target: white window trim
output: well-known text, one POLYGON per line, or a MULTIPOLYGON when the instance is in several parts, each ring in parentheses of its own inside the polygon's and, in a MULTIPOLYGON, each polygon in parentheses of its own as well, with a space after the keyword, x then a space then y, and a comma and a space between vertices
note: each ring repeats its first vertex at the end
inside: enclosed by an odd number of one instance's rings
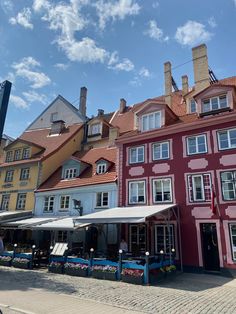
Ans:
POLYGON ((14 170, 7 170, 6 173, 5 177, 5 181, 3 182, 12 182, 14 177, 14 170))
POLYGON ((97 174, 102 174, 107 172, 107 163, 104 162, 102 163, 97 164, 97 174), (104 172, 103 170, 104 167, 104 172))
POLYGON ((22 152, 22 159, 29 159, 30 157, 30 148, 24 148, 22 152), (28 154, 25 153, 26 151, 27 153, 28 154))
POLYGON ((128 194, 129 204, 146 204, 146 181, 142 180, 140 181, 129 181, 128 194), (142 202, 132 202, 131 199, 131 184, 135 184, 134 183, 138 184, 139 183, 143 183, 144 185, 144 201, 142 202))
MULTIPOLYGON (((232 260, 236 262, 236 257, 234 257, 234 251, 233 242, 233 238, 231 226, 234 225, 236 225, 236 223, 229 223, 230 237, 231 252, 232 256, 232 260)), ((235 251, 236 253, 236 248, 235 251)))
POLYGON ((89 125, 89 130, 88 134, 91 135, 101 134, 101 124, 99 121, 98 123, 94 123, 89 125), (94 127, 97 126, 98 128, 98 132, 93 132, 93 127, 94 127))
POLYGON ((55 198, 56 197, 52 195, 50 196, 45 196, 44 200, 43 211, 45 213, 52 213, 54 210, 55 198), (51 210, 49 210, 51 199, 53 199, 53 209, 51 210), (46 198, 48 198, 48 201, 47 210, 45 210, 46 205, 45 207, 46 198))
POLYGON ((224 108, 228 108, 229 107, 228 103, 228 99, 227 94, 220 94, 222 95, 215 96, 208 98, 203 99, 202 102, 202 113, 210 112, 212 111, 219 110, 224 108), (227 106, 222 108, 220 108, 220 97, 223 97, 221 96, 226 96, 226 98, 227 106), (204 101, 206 101, 209 100, 210 102, 210 110, 208 111, 203 111, 204 101), (216 109, 212 109, 212 99, 215 99, 213 98, 217 98, 218 104, 218 108, 216 109))
POLYGON ((8 151, 6 154, 6 162, 12 162, 13 161, 13 157, 14 157, 13 151, 8 151))
POLYGON ((22 168, 21 171, 20 175, 20 179, 21 181, 28 180, 29 180, 30 176, 30 168, 22 168), (24 173, 24 175, 22 175, 24 171, 25 172, 27 173, 27 177, 26 178, 24 173))
POLYGON ((75 178, 77 173, 77 168, 66 168, 64 174, 64 179, 70 180, 71 179, 75 178), (69 173, 69 177, 68 175, 69 173))
POLYGON ((191 178, 192 182, 193 194, 193 201, 196 202, 201 201, 205 201, 205 195, 204 186, 204 182, 203 175, 199 175, 201 174, 197 175, 192 175, 191 178), (194 179, 196 177, 200 177, 201 179, 201 190, 203 197, 203 199, 197 199, 196 196, 195 184, 194 179))
POLYGON ((221 171, 220 174, 221 192, 222 190, 222 198, 224 202, 231 202, 236 200, 236 191, 235 194, 235 198, 231 199, 226 199, 224 196, 224 191, 222 178, 222 174, 225 173, 233 173, 234 180, 235 190, 236 188, 236 170, 224 170, 226 171, 221 171))
POLYGON ((14 161, 17 161, 22 159, 22 150, 20 149, 16 149, 14 152, 14 161))
MULTIPOLYGON (((166 178, 161 178, 153 179, 152 182, 153 199, 153 201, 154 204, 167 203, 172 203, 173 199, 172 190, 172 178, 168 177, 166 178), (155 201, 155 182, 158 181, 162 181, 162 182, 166 180, 168 180, 170 183, 170 193, 171 199, 166 201, 162 200, 164 201, 155 201)), ((162 186, 162 196, 164 196, 163 187, 163 183, 162 186)))
POLYGON ((145 147, 142 145, 143 146, 130 147, 129 150, 129 164, 133 164, 142 163, 145 161, 144 152, 145 147), (142 149, 142 154, 143 156, 142 161, 138 161, 137 158, 138 160, 138 149, 142 149), (131 157, 132 154, 131 153, 132 150, 136 150, 136 161, 132 162, 131 157))
MULTIPOLYGON (((60 198, 60 207, 59 211, 69 211, 70 207, 70 195, 61 195, 60 198), (69 200, 68 208, 66 207, 61 207, 61 202, 62 198, 67 198, 68 196, 69 200)), ((64 206, 66 203, 66 201, 64 200, 64 206)))
POLYGON ((17 197, 17 201, 16 208, 18 210, 25 210, 26 202, 27 194, 25 193, 18 193, 17 197), (19 203, 23 204, 22 203, 22 199, 23 201, 24 206, 23 207, 19 207, 19 203), (24 196, 23 200, 22 198, 20 203, 20 197, 21 196, 24 195, 24 196))
POLYGON ((223 150, 235 149, 236 147, 232 147, 230 142, 230 138, 229 133, 231 130, 234 131, 236 131, 236 128, 232 128, 230 129, 229 129, 217 131, 218 147, 218 148, 220 151, 223 150), (224 133, 222 132, 227 132, 227 135, 229 147, 225 148, 221 148, 220 135, 220 133, 224 133))
POLYGON ((161 142, 157 142, 152 144, 152 159, 153 161, 160 160, 165 160, 170 159, 170 142, 168 141, 165 141, 161 142), (160 145, 161 147, 161 156, 162 154, 162 146, 163 144, 167 144, 168 146, 168 157, 162 158, 164 157, 158 158, 154 158, 154 146, 156 145, 160 145))
POLYGON ((109 206, 109 192, 97 192, 96 195, 96 208, 108 208, 109 206), (99 193, 101 193, 101 204, 100 207, 97 203, 97 198, 99 193), (107 200, 108 204, 106 205, 103 204, 103 202, 104 194, 107 193, 107 197, 108 201, 107 200))
POLYGON ((146 132, 151 130, 158 129, 162 126, 161 123, 162 117, 162 113, 159 109, 159 111, 157 111, 145 114, 141 116, 141 130, 142 132, 146 132), (160 116, 160 126, 152 128, 150 128, 150 125, 147 130, 144 130, 143 125, 143 120, 145 117, 149 117, 153 115, 154 117, 154 125, 155 123, 155 114, 157 114, 157 112, 160 116))
POLYGON ((187 154, 190 155, 203 154, 208 152, 207 141, 206 134, 198 134, 200 135, 190 136, 186 137, 187 149, 187 154), (205 151, 201 152, 199 152, 198 147, 198 145, 196 145, 196 151, 195 153, 191 153, 189 150, 189 144, 188 139, 195 138, 197 143, 197 138, 204 136, 202 137, 204 137, 205 147, 205 151))
POLYGON ((189 112, 190 114, 198 112, 197 111, 197 102, 193 99, 195 98, 193 98, 189 100, 189 112), (192 101, 194 101, 195 107, 195 111, 192 111, 192 101))
MULTIPOLYGON (((162 227, 165 231, 166 229, 164 228, 168 228, 166 224, 155 224, 155 252, 156 254, 161 253, 157 251, 157 227, 162 227)), ((172 245, 175 250, 175 252, 177 251, 176 240, 175 228, 176 228, 175 224, 171 224, 168 226, 170 226, 172 230, 171 235, 172 233, 172 237, 174 241, 174 243, 172 243, 172 245)), ((167 244, 166 243, 166 238, 168 237, 168 233, 163 232, 165 233, 164 236, 164 253, 167 254, 166 251, 167 244)))

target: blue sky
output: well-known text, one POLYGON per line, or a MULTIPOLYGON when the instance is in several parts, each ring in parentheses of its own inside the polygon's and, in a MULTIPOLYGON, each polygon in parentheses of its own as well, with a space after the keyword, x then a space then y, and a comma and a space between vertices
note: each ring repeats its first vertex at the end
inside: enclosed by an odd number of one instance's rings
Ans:
POLYGON ((218 79, 236 74, 236 0, 197 0, 99 0, 66 0, 62 1, 34 0, 0 0, 0 80, 10 79, 13 85, 4 132, 16 138, 38 114, 59 94, 77 106, 81 86, 87 86, 88 92, 87 115, 96 115, 98 107, 110 112, 118 109, 120 98, 125 98, 130 105, 148 98, 160 95, 164 93, 163 66, 164 61, 171 61, 173 68, 173 76, 179 86, 181 86, 181 75, 186 74, 193 85, 191 54, 191 48, 201 43, 206 42, 208 49, 209 65, 214 71, 218 79))

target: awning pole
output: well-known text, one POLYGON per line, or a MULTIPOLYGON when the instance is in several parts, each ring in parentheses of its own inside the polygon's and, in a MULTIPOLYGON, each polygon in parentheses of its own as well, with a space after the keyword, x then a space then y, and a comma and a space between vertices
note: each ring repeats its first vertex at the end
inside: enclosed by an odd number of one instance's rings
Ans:
POLYGON ((180 264, 181 270, 183 273, 183 268, 182 253, 182 244, 181 235, 180 220, 179 206, 177 206, 178 222, 178 228, 179 242, 179 246, 180 260, 180 264))

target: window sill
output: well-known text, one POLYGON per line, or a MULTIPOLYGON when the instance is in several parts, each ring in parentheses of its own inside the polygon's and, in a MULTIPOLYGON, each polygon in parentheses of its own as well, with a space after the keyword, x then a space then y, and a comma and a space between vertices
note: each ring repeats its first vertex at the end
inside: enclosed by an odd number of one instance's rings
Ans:
POLYGON ((233 110, 229 107, 225 107, 227 108, 222 108, 214 110, 213 110, 206 112, 199 113, 199 117, 202 117, 212 115, 218 114, 220 113, 229 111, 229 112, 233 110))

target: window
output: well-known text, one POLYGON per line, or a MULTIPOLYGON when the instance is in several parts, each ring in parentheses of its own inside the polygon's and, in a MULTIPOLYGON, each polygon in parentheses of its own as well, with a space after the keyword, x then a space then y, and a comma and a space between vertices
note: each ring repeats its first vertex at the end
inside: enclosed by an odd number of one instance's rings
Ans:
POLYGON ((172 201, 171 180, 170 178, 162 178, 164 179, 159 179, 153 180, 153 201, 154 203, 165 202, 170 202, 172 201))
POLYGON ((67 231, 58 231, 57 234, 57 242, 67 243, 68 242, 67 239, 68 239, 67 235, 67 231))
POLYGON ((189 105, 189 113, 195 113, 196 111, 196 103, 194 99, 191 99, 189 105))
POLYGON ((98 192, 96 195, 96 207, 108 207, 108 192, 98 192))
POLYGON ((30 149, 28 148, 24 148, 23 150, 22 159, 28 159, 30 156, 30 149))
POLYGON ((55 113, 51 113, 51 119, 50 117, 51 122, 57 121, 58 119, 58 112, 53 112, 55 113))
POLYGON ((139 253, 142 252, 144 253, 146 250, 146 226, 144 225, 130 225, 130 251, 135 255, 141 254, 139 253))
POLYGON ((65 179, 71 179, 76 177, 77 173, 77 169, 75 168, 68 168, 70 169, 66 169, 65 172, 65 179))
POLYGON ((129 150, 129 160, 130 164, 144 162, 144 146, 141 146, 139 147, 130 148, 129 150))
POLYGON ((18 196, 17 201, 17 205, 16 209, 20 210, 24 210, 25 209, 26 199, 26 193, 19 193, 18 196))
POLYGON ((188 155, 196 154, 205 153, 207 152, 207 148, 206 135, 202 134, 204 135, 201 135, 190 137, 187 138, 187 149, 188 155))
POLYGON ((162 143, 157 143, 153 144, 152 149, 153 156, 153 160, 157 160, 168 159, 169 157, 169 142, 160 142, 162 143))
POLYGON ((21 149, 17 149, 16 151, 15 149, 14 156, 14 160, 20 160, 21 158, 21 149))
POLYGON ((236 171, 229 171, 225 172, 222 172, 221 175, 221 182, 223 197, 224 200, 236 200, 236 171))
POLYGON ((68 210, 69 208, 70 196, 61 196, 60 203, 60 210, 68 210))
POLYGON ((29 178, 30 168, 23 168, 22 170, 21 168, 20 180, 28 180, 29 178))
POLYGON ((141 117, 142 123, 141 129, 142 131, 146 131, 158 128, 162 127, 161 126, 161 112, 159 111, 157 112, 156 112, 144 115, 141 117))
POLYGON ((146 202, 145 197, 145 181, 140 181, 138 182, 129 182, 129 203, 132 204, 141 203, 141 204, 146 202))
POLYGON ((9 208, 10 194, 5 194, 2 196, 1 209, 2 210, 3 210, 7 211, 9 208))
POLYGON ((214 97, 207 99, 203 100, 202 105, 202 113, 207 112, 224 108, 228 107, 227 98, 227 96, 226 95, 222 95, 220 96, 214 97))
POLYGON ((218 139, 219 149, 222 150, 236 148, 236 129, 229 129, 231 130, 227 130, 218 132, 218 139))
POLYGON ((157 254, 160 253, 161 250, 163 250, 165 254, 166 254, 170 253, 172 249, 176 249, 175 245, 174 230, 174 225, 156 225, 155 228, 155 250, 157 254))
POLYGON ((6 154, 6 162, 10 162, 13 161, 13 151, 8 151, 6 154))
POLYGON ((91 135, 100 134, 101 132, 101 124, 99 123, 94 124, 90 125, 90 130, 89 134, 91 135))
POLYGON ((15 170, 8 170, 7 172, 6 170, 5 182, 12 182, 13 181, 14 171, 15 170))
POLYGON ((231 244, 232 252, 232 257, 235 262, 236 260, 236 224, 231 224, 229 225, 230 229, 231 244))
POLYGON ((211 175, 209 174, 200 174, 198 175, 189 175, 188 178, 188 182, 189 196, 190 202, 196 202, 201 201, 199 202, 206 201, 211 201, 211 175))
POLYGON ((107 167, 106 163, 99 163, 97 166, 97 174, 102 174, 106 172, 107 171, 107 167))
POLYGON ((46 212, 53 212, 54 202, 55 197, 53 196, 47 196, 46 198, 45 196, 44 203, 44 207, 43 211, 46 212))

